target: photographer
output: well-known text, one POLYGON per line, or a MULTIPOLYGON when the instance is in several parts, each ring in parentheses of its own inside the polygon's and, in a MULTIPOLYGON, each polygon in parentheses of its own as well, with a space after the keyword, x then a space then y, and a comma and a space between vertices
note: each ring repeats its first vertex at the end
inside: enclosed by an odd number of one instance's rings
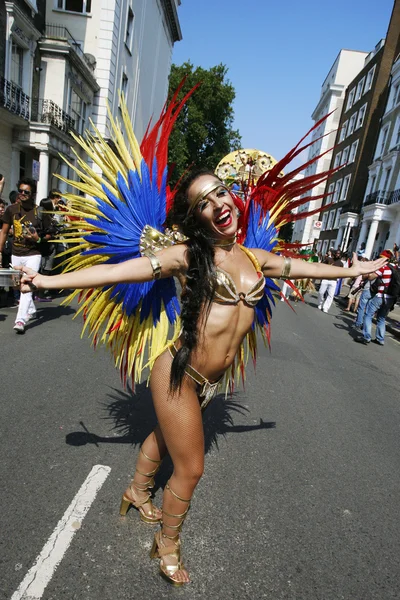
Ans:
MULTIPOLYGON (((7 208, 3 217, 3 223, 0 234, 0 267, 7 238, 11 227, 13 228, 12 251, 12 266, 27 266, 39 271, 41 260, 41 253, 40 246, 52 237, 48 232, 50 228, 49 218, 46 214, 40 215, 35 203, 36 182, 29 178, 22 178, 17 185, 18 194, 16 202, 7 208)), ((27 323, 35 316, 36 310, 31 292, 21 295, 19 307, 15 322, 14 329, 18 334, 23 334, 27 323)))
MULTIPOLYGON (((62 229, 62 224, 63 220, 62 211, 65 204, 61 197, 61 191, 57 189, 52 189, 49 194, 49 197, 41 200, 39 207, 44 211, 48 218, 48 224, 47 233, 50 234, 50 239, 54 240, 62 229)), ((51 275, 53 271, 55 257, 60 248, 57 248, 58 244, 51 243, 50 241, 44 241, 40 248, 42 256, 40 271, 43 275, 51 275)), ((49 290, 44 290, 37 299, 40 301, 52 301, 52 296, 49 290)))

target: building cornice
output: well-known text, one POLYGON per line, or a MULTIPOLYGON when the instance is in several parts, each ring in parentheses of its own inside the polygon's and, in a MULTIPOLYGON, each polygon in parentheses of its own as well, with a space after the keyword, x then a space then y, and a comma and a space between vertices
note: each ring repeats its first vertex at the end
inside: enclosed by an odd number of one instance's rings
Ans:
POLYGON ((315 120, 321 118, 318 116, 327 100, 331 96, 335 95, 340 97, 340 96, 345 89, 345 86, 337 84, 332 84, 327 88, 322 96, 319 101, 311 116, 312 119, 315 120))
POLYGON ((49 56, 58 56, 69 60, 72 65, 77 69, 93 92, 97 92, 100 88, 95 78, 90 71, 87 65, 68 43, 60 40, 55 40, 47 38, 42 38, 38 43, 41 54, 49 56))
POLYGON ((181 30, 178 16, 174 0, 161 0, 161 5, 163 9, 164 13, 171 36, 173 42, 176 42, 182 40, 182 34, 181 30))
MULTIPOLYGON (((7 1, 3 4, 5 4, 6 11, 11 18, 24 29, 25 32, 28 32, 32 39, 36 41, 40 38, 42 34, 36 28, 33 23, 20 9, 14 2, 7 1)), ((14 22, 12 21, 10 34, 11 33, 14 26, 14 22)))

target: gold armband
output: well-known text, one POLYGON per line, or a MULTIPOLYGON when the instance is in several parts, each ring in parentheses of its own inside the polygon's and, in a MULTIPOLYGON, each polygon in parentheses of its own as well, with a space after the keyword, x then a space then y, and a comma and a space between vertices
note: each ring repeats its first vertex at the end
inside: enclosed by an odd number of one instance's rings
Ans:
POLYGON ((153 279, 157 280, 161 278, 161 264, 159 260, 155 254, 149 250, 145 250, 147 251, 143 252, 143 256, 146 256, 149 260, 150 261, 153 272, 153 279))
POLYGON ((285 257, 284 258, 284 262, 282 270, 280 277, 280 279, 287 279, 290 277, 291 267, 291 258, 285 257))

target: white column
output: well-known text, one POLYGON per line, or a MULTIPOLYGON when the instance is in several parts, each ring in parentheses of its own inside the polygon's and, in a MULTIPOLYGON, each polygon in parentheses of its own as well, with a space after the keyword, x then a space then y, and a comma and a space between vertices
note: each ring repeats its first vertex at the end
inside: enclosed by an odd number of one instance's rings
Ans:
POLYGON ((40 171, 39 176, 39 180, 37 185, 37 189, 36 202, 38 203, 44 198, 48 196, 49 172, 49 154, 45 151, 41 151, 39 154, 40 171))
MULTIPOLYGON (((61 158, 60 167, 60 175, 65 178, 67 179, 68 177, 68 166, 61 158)), ((67 184, 60 180, 58 180, 58 186, 60 190, 64 193, 67 192, 67 184)))
POLYGON ((346 225, 344 233, 344 238, 342 244, 343 251, 347 251, 347 248, 350 235, 352 226, 350 222, 349 221, 346 225))
POLYGON ((9 187, 10 191, 17 189, 17 183, 20 177, 20 152, 19 148, 12 148, 11 171, 11 179, 9 183, 9 187))
POLYGON ((358 245, 359 247, 362 243, 366 242, 366 237, 368 226, 368 222, 367 220, 363 220, 362 222, 361 229, 358 240, 358 245))
POLYGON ((336 248, 339 250, 343 239, 344 230, 344 226, 340 226, 338 232, 338 234, 336 242, 336 248))
POLYGON ((374 244, 377 231, 378 230, 379 220, 374 218, 371 222, 371 224, 367 241, 365 251, 367 258, 371 258, 372 251, 374 244))

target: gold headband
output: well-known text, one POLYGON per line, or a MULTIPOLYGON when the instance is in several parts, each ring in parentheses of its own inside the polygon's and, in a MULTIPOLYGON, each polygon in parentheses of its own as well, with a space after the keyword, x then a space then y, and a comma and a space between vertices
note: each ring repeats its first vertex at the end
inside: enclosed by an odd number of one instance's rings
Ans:
POLYGON ((198 194, 192 202, 190 202, 189 211, 187 212, 192 212, 196 208, 200 201, 206 198, 211 192, 220 187, 226 189, 229 193, 229 189, 222 182, 218 180, 207 184, 198 194))

